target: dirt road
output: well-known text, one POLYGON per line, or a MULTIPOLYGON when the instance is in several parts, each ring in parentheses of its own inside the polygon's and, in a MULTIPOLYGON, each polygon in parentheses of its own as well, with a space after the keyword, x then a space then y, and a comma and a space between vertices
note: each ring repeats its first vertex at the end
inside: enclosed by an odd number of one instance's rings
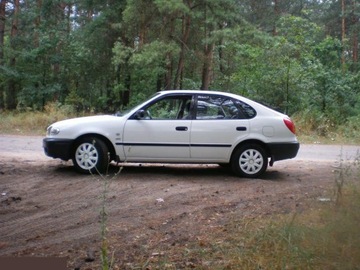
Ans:
MULTIPOLYGON (((298 211, 302 211, 309 201, 325 196, 328 189, 334 182, 334 170, 341 152, 344 159, 354 158, 359 147, 324 146, 302 145, 299 155, 296 159, 278 162, 260 179, 254 180, 236 177, 225 169, 215 165, 149 165, 145 164, 126 165, 119 174, 115 175, 119 168, 112 165, 108 178, 109 186, 105 202, 108 218, 106 223, 109 249, 114 250, 115 264, 118 269, 131 269, 135 268, 134 256, 148 257, 152 254, 166 251, 167 247, 177 245, 182 246, 215 227, 222 226, 232 219, 298 211)), ((99 177, 80 175, 74 172, 71 164, 48 158, 42 152, 40 137, 0 136, 0 256, 54 256, 67 257, 69 269, 97 269, 99 262, 101 217, 99 213, 103 204, 101 197, 104 193, 104 181, 99 177)))

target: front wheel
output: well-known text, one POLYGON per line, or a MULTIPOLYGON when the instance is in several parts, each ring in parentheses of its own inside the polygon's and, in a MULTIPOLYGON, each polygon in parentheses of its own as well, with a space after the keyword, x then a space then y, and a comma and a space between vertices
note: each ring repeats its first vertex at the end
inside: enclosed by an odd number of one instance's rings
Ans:
POLYGON ((73 163, 76 170, 82 173, 101 173, 105 172, 108 165, 109 164, 108 149, 105 143, 101 140, 97 138, 93 137, 87 137, 79 141, 75 148, 73 159, 73 163))
POLYGON ((234 153, 231 162, 232 169, 234 173, 240 176, 251 178, 256 178, 265 172, 267 168, 268 159, 267 158, 266 152, 260 145, 254 144, 246 144, 237 149, 234 153))

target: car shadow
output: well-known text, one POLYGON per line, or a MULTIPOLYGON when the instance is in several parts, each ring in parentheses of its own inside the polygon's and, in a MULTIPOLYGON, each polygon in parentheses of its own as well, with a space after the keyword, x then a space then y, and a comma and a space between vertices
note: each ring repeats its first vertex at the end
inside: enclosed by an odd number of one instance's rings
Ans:
MULTIPOLYGON (((218 177, 222 180, 225 178, 235 180, 256 180, 279 181, 286 180, 286 173, 272 169, 267 171, 260 177, 255 179, 237 176, 232 172, 230 168, 214 164, 184 164, 140 163, 111 163, 106 174, 111 176, 112 175, 121 174, 128 177, 141 177, 146 175, 147 177, 153 175, 155 179, 157 175, 163 176, 184 177, 189 177, 194 178, 205 177, 218 177)), ((81 176, 86 176, 86 174, 79 174, 72 165, 62 165, 55 168, 56 173, 65 174, 72 177, 81 176)))
POLYGON ((135 164, 128 164, 122 164, 116 165, 112 163, 110 172, 118 170, 119 166, 122 167, 122 173, 129 174, 154 174, 182 176, 191 176, 212 177, 216 176, 223 177, 232 177, 238 179, 256 180, 256 179, 272 181, 278 181, 285 180, 287 173, 272 169, 268 170, 260 177, 255 179, 237 176, 232 172, 231 168, 222 166, 215 164, 141 164, 143 163, 135 164))
POLYGON ((113 165, 115 170, 120 167, 122 167, 122 173, 127 174, 156 174, 181 176, 212 176, 217 175, 230 176, 234 176, 230 169, 224 168, 218 165, 208 164, 195 165, 191 164, 151 164, 145 163, 147 164, 138 163, 140 164, 125 164, 113 165))
MULTIPOLYGON (((235 180, 240 181, 255 180, 278 181, 285 181, 287 174, 276 170, 267 170, 261 177, 253 179, 254 178, 238 177, 232 172, 230 168, 214 164, 173 164, 151 163, 110 163, 106 175, 113 175, 120 174, 129 177, 135 177, 137 178, 145 176, 147 177, 152 175, 155 179, 158 176, 167 176, 193 178, 200 178, 204 179, 209 178, 219 177, 220 180, 235 180)), ((87 176, 86 174, 79 174, 72 165, 63 165, 55 167, 55 172, 61 174, 65 174, 70 177, 87 176)))

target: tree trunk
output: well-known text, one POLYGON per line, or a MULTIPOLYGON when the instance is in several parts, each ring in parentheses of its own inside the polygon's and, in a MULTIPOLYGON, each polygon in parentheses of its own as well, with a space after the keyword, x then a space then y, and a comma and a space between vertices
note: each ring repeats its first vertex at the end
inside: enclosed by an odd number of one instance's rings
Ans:
POLYGON ((358 32, 355 30, 353 34, 353 62, 356 63, 358 62, 358 50, 359 46, 358 37, 358 32))
MULTIPOLYGON (((0 5, 0 66, 4 64, 4 51, 3 49, 4 45, 5 27, 5 23, 6 19, 5 14, 6 1, 5 0, 1 0, 0 5)), ((0 86, 0 111, 4 106, 4 89, 2 83, 0 86)))
MULTIPOLYGON (((173 66, 171 53, 167 53, 165 58, 167 59, 165 60, 166 64, 165 66, 166 72, 165 77, 164 88, 165 90, 169 90, 171 89, 172 81, 172 72, 173 66)), ((159 91, 162 89, 157 88, 157 91, 159 91)))
MULTIPOLYGON (((200 89, 203 90, 208 90, 209 88, 210 83, 211 79, 212 63, 213 57, 213 51, 215 46, 214 42, 209 43, 211 44, 206 43, 204 49, 204 54, 202 74, 202 83, 200 89)), ((210 36, 211 29, 212 27, 210 25, 210 31, 208 28, 208 24, 207 26, 205 22, 205 32, 204 36, 207 40, 210 36)), ((206 23, 207 19, 207 8, 205 5, 204 14, 204 20, 206 23)))
POLYGON ((5 11, 6 1, 4 0, 0 0, 1 1, 0 4, 0 65, 4 64, 3 63, 4 57, 3 45, 4 46, 5 27, 5 22, 6 18, 5 15, 5 11))
POLYGON ((345 40, 346 36, 345 31, 345 22, 346 24, 345 17, 345 8, 346 8, 345 4, 345 0, 343 0, 341 1, 342 17, 341 34, 342 44, 342 48, 341 65, 344 72, 345 70, 345 40))
POLYGON ((208 90, 210 85, 211 80, 212 64, 213 57, 214 43, 210 44, 205 46, 205 57, 203 66, 202 77, 202 81, 201 90, 208 90))
POLYGON ((36 3, 37 8, 38 12, 34 22, 35 26, 34 40, 34 44, 35 48, 38 48, 39 46, 39 31, 41 20, 41 16, 40 16, 42 4, 42 0, 37 0, 36 3))
POLYGON ((352 34, 352 46, 353 56, 352 54, 353 63, 355 63, 355 65, 358 61, 358 52, 359 44, 358 40, 359 36, 358 37, 359 26, 358 28, 359 20, 359 15, 357 14, 356 5, 356 1, 354 0, 352 2, 352 25, 353 29, 352 34))
POLYGON ((69 3, 67 7, 66 19, 67 23, 67 32, 69 36, 71 32, 71 20, 72 10, 73 4, 69 3))
MULTIPOLYGON (((16 108, 17 102, 16 98, 17 96, 17 91, 16 82, 14 79, 10 79, 8 84, 8 88, 6 92, 5 105, 7 109, 11 110, 16 108)), ((14 3, 14 11, 10 36, 10 42, 11 46, 15 51, 15 45, 14 41, 17 35, 18 31, 18 19, 20 8, 20 0, 15 0, 14 3)), ((10 64, 9 65, 11 69, 15 69, 16 65, 16 59, 14 55, 10 60, 10 64)))
POLYGON ((279 17, 280 17, 280 13, 279 2, 281 0, 274 0, 274 10, 275 18, 273 24, 273 36, 277 36, 278 34, 276 26, 276 23, 279 17))
MULTIPOLYGON (((60 24, 61 23, 65 21, 65 10, 67 6, 67 4, 63 3, 59 3, 55 11, 58 15, 56 16, 58 19, 60 24)), ((53 65, 53 74, 54 78, 58 78, 61 70, 61 66, 59 62, 55 62, 53 65)), ((62 42, 61 38, 57 44, 56 43, 55 52, 56 54, 60 55, 62 50, 62 42)), ((57 92, 53 98, 53 101, 57 101, 58 99, 58 94, 57 92)))
POLYGON ((183 32, 181 43, 181 49, 179 57, 178 65, 174 81, 174 89, 181 89, 181 84, 182 86, 181 80, 185 62, 185 52, 187 48, 187 44, 189 36, 190 30, 190 25, 191 19, 189 15, 185 15, 183 16, 182 29, 182 34, 183 32))
MULTIPOLYGON (((165 90, 169 90, 172 88, 173 68, 174 65, 171 52, 167 52, 165 58, 165 68, 166 72, 164 77, 164 88, 165 90)), ((170 16, 169 21, 170 28, 169 31, 169 39, 171 39, 171 35, 175 32, 175 20, 174 16, 170 16)), ((157 87, 157 91, 162 90, 157 87)), ((163 20, 167 20, 166 16, 163 20)))

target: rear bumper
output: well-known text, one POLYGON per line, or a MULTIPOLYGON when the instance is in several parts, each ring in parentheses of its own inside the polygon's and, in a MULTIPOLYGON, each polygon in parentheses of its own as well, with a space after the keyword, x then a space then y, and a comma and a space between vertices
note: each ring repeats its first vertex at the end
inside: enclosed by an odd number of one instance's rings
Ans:
POLYGON ((297 154, 300 147, 300 145, 297 141, 293 143, 271 143, 267 145, 269 149, 270 155, 271 158, 273 162, 286 159, 290 159, 296 157, 297 154))
POLYGON ((73 140, 69 139, 60 139, 48 138, 44 138, 43 141, 43 145, 44 151, 47 156, 55 158, 59 158, 66 161, 70 159, 71 159, 72 151, 73 140))

